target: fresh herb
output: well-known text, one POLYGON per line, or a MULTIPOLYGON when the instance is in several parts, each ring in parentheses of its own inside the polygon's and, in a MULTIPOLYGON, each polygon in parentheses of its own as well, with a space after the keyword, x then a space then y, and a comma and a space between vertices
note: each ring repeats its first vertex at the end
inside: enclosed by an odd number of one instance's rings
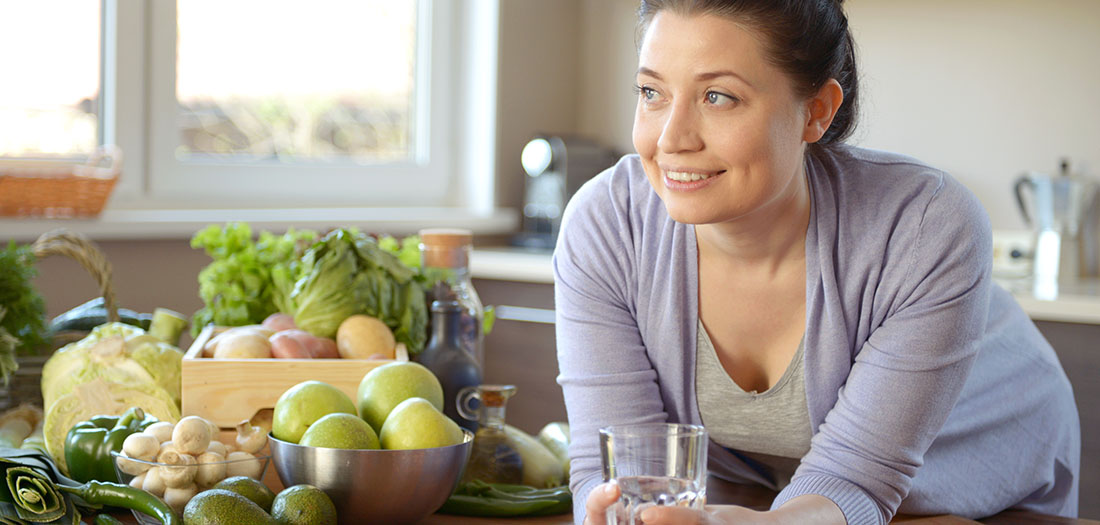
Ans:
POLYGON ((384 250, 393 254, 405 265, 418 271, 421 271, 420 239, 418 235, 413 235, 407 236, 399 241, 393 236, 383 235, 378 240, 378 246, 384 250))
POLYGON ((18 367, 15 358, 16 353, 29 354, 47 342, 44 300, 31 283, 37 274, 34 264, 36 260, 30 246, 19 246, 12 240, 6 248, 0 251, 0 381, 6 386, 10 374, 18 367))
POLYGON ((286 301, 274 284, 272 274, 275 270, 293 273, 303 252, 317 237, 314 231, 289 229, 284 235, 278 236, 268 232, 261 232, 257 240, 253 242, 253 233, 248 223, 229 223, 224 226, 212 225, 196 233, 191 240, 191 248, 202 249, 214 260, 199 273, 199 295, 206 305, 193 315, 191 335, 196 335, 208 323, 229 326, 236 326, 260 323, 270 314, 280 311, 279 304, 286 301))

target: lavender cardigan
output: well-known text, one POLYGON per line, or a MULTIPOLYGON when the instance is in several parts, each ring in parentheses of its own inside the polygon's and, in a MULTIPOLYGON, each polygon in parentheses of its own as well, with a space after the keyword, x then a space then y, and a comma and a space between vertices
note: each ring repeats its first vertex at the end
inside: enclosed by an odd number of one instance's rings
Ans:
MULTIPOLYGON (((981 517, 1012 507, 1066 516, 1076 516, 1080 446, 1079 422, 1070 386, 1053 350, 1009 294, 991 282, 991 234, 987 216, 977 199, 950 176, 908 157, 843 146, 835 151, 808 155, 806 167, 813 206, 806 237, 805 383, 813 435, 811 447, 789 485, 780 492, 772 508, 802 494, 820 494, 837 503, 850 524, 887 523, 896 512, 981 517)), ((576 521, 582 521, 587 494, 601 479, 597 429, 608 424, 669 421, 701 424, 694 388, 697 305, 697 248, 693 227, 672 221, 648 183, 637 157, 632 154, 586 184, 569 202, 554 258, 558 359, 573 441, 570 449, 576 521)), ((708 451, 710 472, 733 481, 767 483, 732 453, 712 443, 708 451)))

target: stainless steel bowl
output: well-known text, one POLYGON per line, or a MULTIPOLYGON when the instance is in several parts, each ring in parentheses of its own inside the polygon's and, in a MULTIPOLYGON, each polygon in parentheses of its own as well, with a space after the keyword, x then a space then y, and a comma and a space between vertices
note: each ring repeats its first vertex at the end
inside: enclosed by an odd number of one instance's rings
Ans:
POLYGON ((335 503, 341 524, 401 524, 419 521, 439 509, 455 489, 470 454, 473 434, 465 430, 465 439, 462 444, 445 447, 410 450, 352 450, 310 447, 279 440, 269 434, 269 445, 274 466, 284 486, 288 487, 299 484, 310 484, 323 490, 335 503))

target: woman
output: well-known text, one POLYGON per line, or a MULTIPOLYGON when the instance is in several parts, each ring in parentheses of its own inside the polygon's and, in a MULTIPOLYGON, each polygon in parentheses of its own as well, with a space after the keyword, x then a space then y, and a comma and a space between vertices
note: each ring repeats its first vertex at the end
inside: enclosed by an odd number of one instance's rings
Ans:
POLYGON ((572 475, 577 521, 596 525, 619 494, 615 485, 601 486, 597 428, 612 424, 672 421, 705 425, 710 433, 709 470, 731 481, 762 484, 780 491, 769 512, 730 506, 710 509, 654 508, 643 514, 646 523, 887 523, 895 513, 986 516, 1011 507, 1067 516, 1076 516, 1080 441, 1077 415, 1069 383, 1053 351, 1009 294, 992 283, 989 220, 975 197, 948 175, 908 157, 842 145, 856 121, 857 79, 852 41, 839 0, 642 0, 633 154, 590 182, 571 199, 554 256, 560 377, 573 434, 572 475))

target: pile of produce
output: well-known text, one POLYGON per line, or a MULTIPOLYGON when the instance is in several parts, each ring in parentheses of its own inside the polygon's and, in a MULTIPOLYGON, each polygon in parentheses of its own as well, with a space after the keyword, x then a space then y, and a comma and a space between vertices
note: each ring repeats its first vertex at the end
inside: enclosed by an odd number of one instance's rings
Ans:
POLYGON ((145 491, 116 483, 93 481, 82 484, 64 475, 47 455, 37 450, 0 448, 0 477, 4 478, 0 486, 0 523, 53 523, 76 524, 81 522, 82 513, 93 513, 107 506, 135 510, 159 519, 165 525, 178 525, 183 522, 174 515, 167 504, 145 491))
POLYGON ((343 321, 355 315, 371 316, 388 327, 396 341, 405 344, 409 354, 417 354, 426 345, 428 316, 423 279, 416 270, 405 262, 411 260, 410 243, 387 239, 378 239, 351 229, 336 229, 319 238, 312 232, 291 230, 279 237, 264 231, 253 242, 251 228, 245 223, 232 223, 223 227, 211 226, 197 233, 192 240, 192 247, 204 249, 214 260, 199 274, 200 296, 206 305, 194 315, 192 326, 195 333, 208 323, 224 326, 260 325, 274 313, 282 313, 292 318, 294 327, 320 338, 334 339, 343 321))
POLYGON ((107 323, 93 329, 87 337, 61 348, 52 355, 43 368, 41 385, 45 409, 44 435, 47 449, 63 472, 67 472, 64 456, 64 437, 77 422, 103 415, 118 415, 133 407, 139 407, 146 413, 162 421, 176 421, 180 415, 180 383, 182 352, 176 347, 148 334, 140 328, 120 323, 107 323))
POLYGON ((259 480, 262 475, 268 458, 256 457, 266 443, 263 430, 254 431, 244 421, 235 443, 226 444, 218 440, 219 429, 212 422, 197 416, 188 416, 173 424, 166 422, 153 423, 140 432, 131 433, 124 438, 116 458, 118 471, 125 475, 121 481, 161 498, 178 514, 182 514, 185 505, 201 492, 215 487, 227 478, 245 477, 259 480))
POLYGON ((277 313, 270 315, 262 324, 233 327, 219 333, 202 345, 202 356, 218 359, 252 359, 275 358, 299 359, 332 358, 359 359, 395 359, 398 344, 394 334, 387 325, 377 318, 362 314, 354 314, 344 319, 338 327, 335 339, 328 337, 319 337, 297 327, 293 318, 287 314, 277 313))

